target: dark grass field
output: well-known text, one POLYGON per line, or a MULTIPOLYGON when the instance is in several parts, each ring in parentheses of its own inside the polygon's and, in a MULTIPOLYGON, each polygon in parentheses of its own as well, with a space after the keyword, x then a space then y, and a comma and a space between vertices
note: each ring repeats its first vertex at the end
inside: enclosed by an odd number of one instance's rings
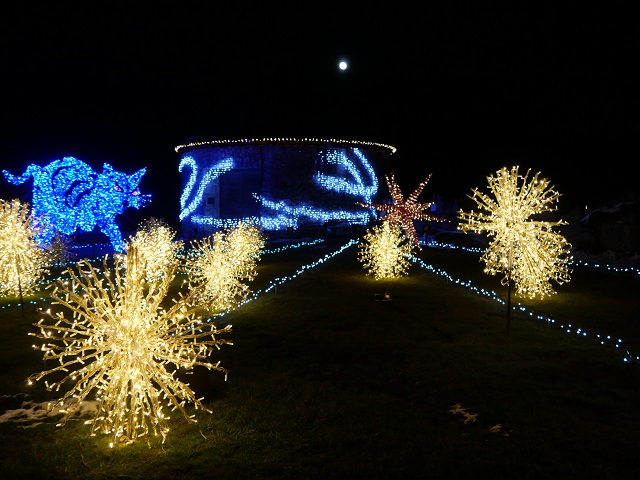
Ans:
MULTIPOLYGON (((418 254, 428 269, 414 263, 407 276, 381 283, 366 275, 357 259, 356 245, 308 270, 300 267, 316 262, 348 242, 344 238, 264 255, 258 265, 258 277, 250 285, 257 298, 214 320, 217 326, 234 325, 227 337, 235 344, 223 346, 214 358, 231 371, 226 382, 222 373, 198 371, 186 378, 214 413, 196 412, 197 425, 174 413, 166 443, 155 440, 109 449, 107 437, 88 437, 88 428, 79 420, 57 428, 52 418, 37 426, 0 422, 1 478, 136 478, 172 479, 203 478, 318 479, 475 478, 502 479, 579 478, 618 479, 637 478, 640 443, 640 366, 623 362, 627 348, 640 351, 637 275, 576 267, 570 283, 556 287, 557 294, 545 301, 526 301, 512 295, 512 302, 523 307, 513 310, 507 334, 506 290, 497 277, 484 276, 478 253, 425 248, 418 254), (269 289, 271 281, 296 276, 269 289), (376 301, 386 291, 393 301, 376 301)), ((0 309, 0 389, 3 411, 17 409, 25 398, 38 402, 55 397, 40 386, 30 389, 23 382, 29 374, 45 369, 39 352, 30 349, 32 325, 39 317, 34 309, 47 303, 36 299, 25 308, 25 319, 17 306, 0 309)))

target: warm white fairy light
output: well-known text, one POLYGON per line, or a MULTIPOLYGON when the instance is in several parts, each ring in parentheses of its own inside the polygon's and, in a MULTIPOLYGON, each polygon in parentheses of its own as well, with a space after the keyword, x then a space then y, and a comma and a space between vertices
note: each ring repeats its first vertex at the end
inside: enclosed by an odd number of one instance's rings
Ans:
POLYGON ((407 242, 400 225, 384 222, 380 225, 376 226, 366 232, 359 246, 358 257, 368 275, 373 275, 376 280, 391 279, 406 274, 410 263, 409 259, 412 254, 413 248, 412 244, 407 242))
POLYGON ((40 332, 33 335, 43 340, 44 360, 56 362, 57 366, 31 376, 28 381, 39 380, 47 375, 61 372, 67 376, 47 385, 49 390, 58 390, 72 383, 73 387, 50 407, 65 406, 61 425, 78 410, 91 394, 99 401, 96 415, 89 422, 92 435, 103 434, 110 435, 115 443, 131 443, 146 435, 161 436, 163 441, 169 430, 165 407, 180 411, 190 422, 196 419, 185 410, 188 403, 209 412, 191 388, 176 377, 178 367, 190 372, 196 365, 228 373, 219 364, 210 362, 212 351, 232 342, 217 338, 217 334, 231 331, 231 325, 219 330, 198 318, 194 292, 186 292, 167 309, 163 305, 178 265, 177 258, 163 276, 147 283, 136 244, 130 244, 125 255, 114 257, 115 268, 109 269, 107 256, 103 261, 104 270, 93 267, 87 258, 77 263, 77 271, 69 268, 70 281, 57 281, 51 295, 54 305, 61 305, 71 312, 70 317, 61 312, 46 312, 48 319, 43 318, 36 325, 40 332))
POLYGON ((496 174, 487 177, 492 197, 475 189, 470 197, 480 208, 480 212, 468 212, 459 211, 459 230, 486 233, 492 241, 481 258, 485 263, 485 272, 492 275, 505 273, 502 284, 506 285, 513 279, 517 293, 530 298, 543 298, 555 293, 550 282, 552 280, 560 284, 570 281, 570 272, 568 265, 571 260, 570 254, 571 246, 561 234, 553 231, 554 227, 567 224, 563 221, 548 221, 531 219, 536 215, 557 210, 557 201, 560 194, 553 190, 548 180, 539 178, 539 172, 528 183, 529 171, 523 176, 518 174, 519 167, 515 166, 510 169, 502 168, 496 174))
POLYGON ((257 274, 256 265, 261 251, 264 247, 264 237, 262 232, 256 225, 241 223, 226 231, 220 231, 201 240, 192 241, 193 248, 189 250, 184 266, 187 273, 191 289, 198 292, 199 301, 202 307, 211 311, 227 309, 235 303, 244 300, 251 291, 245 281, 252 281, 257 274))
POLYGON ((386 144, 355 140, 330 139, 308 138, 293 138, 288 137, 284 138, 265 138, 216 140, 210 141, 194 142, 176 146, 174 150, 178 152, 183 149, 190 148, 213 145, 220 145, 227 146, 232 145, 255 144, 260 144, 278 142, 292 143, 296 144, 303 143, 331 143, 348 145, 367 146, 371 146, 385 148, 390 150, 392 154, 396 152, 396 148, 386 144))
POLYGON ((129 245, 134 245, 137 247, 140 265, 145 270, 145 278, 149 281, 163 276, 171 265, 178 254, 183 248, 183 241, 174 241, 176 233, 170 226, 160 219, 152 217, 143 222, 134 236, 130 240, 129 245))
POLYGON ((51 258, 50 253, 42 248, 36 239, 40 227, 37 221, 31 214, 29 204, 23 203, 16 199, 9 201, 0 199, 0 295, 20 295, 34 292, 39 281, 48 272, 48 268, 51 258))

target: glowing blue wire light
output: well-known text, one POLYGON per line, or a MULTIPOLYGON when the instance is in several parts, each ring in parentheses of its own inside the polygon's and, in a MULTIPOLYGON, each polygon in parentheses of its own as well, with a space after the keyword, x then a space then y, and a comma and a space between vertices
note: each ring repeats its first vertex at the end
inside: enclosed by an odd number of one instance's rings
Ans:
POLYGON ((325 222, 329 220, 341 220, 352 224, 357 223, 366 223, 369 219, 369 213, 361 211, 351 212, 343 210, 337 210, 329 211, 305 205, 294 206, 288 206, 284 201, 276 202, 268 200, 263 197, 254 194, 254 197, 261 202, 263 206, 281 214, 276 217, 269 220, 275 225, 296 226, 300 218, 309 218, 317 222, 325 222))
POLYGON ((378 192, 378 181, 372 167, 366 158, 358 148, 353 148, 352 151, 360 161, 362 167, 367 174, 370 185, 366 186, 360 172, 354 163, 347 157, 343 151, 331 150, 319 156, 328 164, 333 164, 344 167, 348 172, 354 178, 354 182, 349 182, 346 178, 337 176, 330 176, 320 172, 316 174, 315 179, 316 183, 326 189, 351 195, 360 197, 361 203, 372 203, 372 197, 378 192))
MULTIPOLYGON (((617 349, 625 348, 625 356, 622 360, 626 363, 640 364, 640 356, 635 356, 625 344, 622 339, 602 334, 589 334, 581 328, 574 329, 572 324, 562 325, 550 316, 537 314, 530 312, 520 304, 511 307, 527 314, 532 318, 543 321, 550 325, 557 325, 564 332, 570 334, 574 333, 583 338, 595 338, 598 343, 604 346, 612 344, 617 349)), ((336 250, 309 264, 302 266, 291 275, 284 277, 279 277, 271 281, 265 289, 254 292, 246 299, 237 305, 206 319, 208 323, 218 317, 226 315, 262 295, 271 291, 277 291, 277 286, 295 279, 306 271, 319 265, 345 251, 352 246, 357 245, 358 240, 351 239, 336 250)), ((505 301, 494 291, 476 287, 469 281, 455 278, 446 271, 429 264, 415 255, 408 258, 419 267, 443 277, 454 284, 467 288, 473 293, 487 297, 504 305, 505 301)), ((301 242, 295 245, 288 245, 273 249, 263 251, 261 255, 276 253, 292 248, 316 245, 324 240, 317 239, 310 242, 301 242)), ((449 248, 456 250, 463 250, 477 254, 477 250, 459 246, 438 245, 438 247, 449 248)), ((20 303, 14 305, 9 303, 0 307, 0 308, 21 307, 20 303)), ((37 301, 46 302, 48 298, 40 297, 37 301)), ((29 302, 36 305, 35 299, 29 302)), ((99 257, 93 261, 102 261, 99 257)))
POLYGON ((230 170, 234 167, 233 159, 229 158, 222 160, 205 172, 204 176, 192 201, 185 207, 186 202, 191 194, 197 178, 198 172, 198 165, 192 157, 184 157, 179 164, 179 172, 182 172, 184 167, 189 167, 191 171, 189 179, 181 195, 180 200, 181 212, 180 210, 179 219, 182 220, 194 211, 201 202, 205 188, 214 180, 224 173, 230 170))
MULTIPOLYGON (((288 227, 297 228, 303 218, 315 223, 321 223, 333 220, 345 221, 350 224, 365 224, 376 216, 373 208, 362 212, 362 209, 346 210, 329 210, 306 204, 292 205, 284 199, 269 199, 255 192, 251 195, 261 204, 263 211, 260 217, 254 216, 242 218, 222 219, 193 213, 202 203, 205 190, 211 182, 235 167, 234 159, 229 157, 219 162, 205 172, 196 190, 195 186, 198 178, 199 167, 194 157, 188 156, 182 159, 179 166, 180 173, 187 167, 191 172, 180 198, 181 211, 179 217, 181 221, 187 218, 194 224, 211 226, 217 228, 229 228, 241 223, 252 223, 268 230, 281 230, 288 227), (193 200, 187 204, 189 197, 193 200)), ((331 175, 319 172, 312 178, 320 188, 353 197, 353 206, 358 200, 371 204, 373 196, 377 193, 379 184, 374 169, 360 149, 355 147, 348 149, 331 149, 319 153, 316 162, 319 169, 331 165, 336 167, 337 173, 331 175)))
POLYGON ((116 252, 123 252, 125 247, 120 230, 114 218, 128 208, 140 208, 150 201, 150 195, 141 195, 138 186, 147 169, 144 168, 132 174, 127 174, 114 170, 110 164, 104 163, 102 173, 97 173, 87 164, 73 157, 65 157, 61 160, 55 160, 43 167, 33 164, 29 165, 22 175, 16 176, 3 169, 3 174, 10 183, 20 185, 33 177, 32 215, 44 220, 45 229, 37 238, 42 245, 50 246, 57 232, 68 235, 74 234, 78 228, 89 233, 97 227, 107 236, 116 252))
MULTIPOLYGON (((565 325, 560 323, 550 316, 538 314, 528 310, 521 303, 512 306, 512 310, 518 310, 538 320, 544 321, 549 325, 553 324, 558 325, 560 329, 570 334, 574 333, 582 337, 595 337, 600 344, 603 345, 613 342, 614 348, 621 348, 625 345, 622 339, 602 334, 590 334, 581 328, 574 329, 571 324, 565 325)), ((495 291, 491 291, 476 287, 469 281, 464 281, 460 279, 456 279, 447 272, 426 263, 418 257, 413 256, 409 259, 422 268, 428 270, 445 277, 452 283, 466 287, 477 294, 487 296, 500 303, 505 305, 505 301, 499 297, 495 291)), ((435 242, 428 242, 427 246, 438 248, 446 248, 456 250, 463 250, 472 253, 481 253, 483 249, 472 248, 460 246, 455 246, 443 244, 439 244, 435 242)), ((634 356, 627 346, 627 355, 623 362, 640 363, 640 356, 634 356)), ((571 263, 577 266, 598 268, 602 266, 596 264, 589 264, 585 262, 571 263)), ((631 268, 614 271, 618 272, 621 271, 635 273, 639 272, 631 268)), ((605 265, 608 270, 613 269, 609 265, 605 265)))

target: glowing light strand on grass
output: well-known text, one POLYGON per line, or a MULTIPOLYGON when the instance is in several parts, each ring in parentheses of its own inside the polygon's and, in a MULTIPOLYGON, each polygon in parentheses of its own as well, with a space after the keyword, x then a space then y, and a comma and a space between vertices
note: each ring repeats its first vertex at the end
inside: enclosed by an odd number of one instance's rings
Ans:
MULTIPOLYGON (((629 273, 633 275, 640 275, 640 268, 631 266, 617 266, 592 260, 590 261, 574 259, 568 259, 567 265, 575 267, 579 267, 593 269, 601 269, 613 273, 629 273)), ((423 245, 448 249, 462 250, 474 253, 483 253, 486 248, 474 247, 468 247, 460 245, 453 245, 446 243, 441 243, 430 240, 429 242, 420 242, 423 245)))
POLYGON ((206 321, 210 321, 218 317, 221 317, 246 304, 258 298, 260 294, 276 291, 278 286, 294 279, 301 275, 306 271, 316 267, 330 260, 336 256, 342 253, 349 248, 357 244, 357 240, 352 239, 333 252, 328 253, 314 262, 303 266, 291 275, 284 277, 278 277, 268 283, 270 284, 265 289, 256 291, 240 302, 236 305, 231 307, 224 311, 217 313, 211 317, 206 321))
MULTIPOLYGON (((273 248, 263 250, 260 254, 261 259, 264 255, 275 254, 288 250, 311 246, 313 246, 324 242, 325 240, 320 238, 308 241, 302 241, 292 244, 283 245, 273 248)), ((70 281, 72 277, 61 275, 54 277, 48 276, 38 281, 40 286, 39 289, 43 289, 48 285, 59 281, 64 282, 70 281)), ((49 302, 50 298, 42 296, 36 299, 31 299, 27 302, 34 305, 49 302)), ((83 259, 93 264, 104 261, 104 256, 100 257, 90 258, 83 259)), ((0 305, 0 309, 2 309, 22 306, 20 302, 16 304, 8 303, 0 305)), ((181 256, 185 254, 184 250, 177 253, 181 256)), ((184 272, 178 271, 177 274, 183 274, 184 272)), ((100 272, 100 269, 96 267, 96 271, 100 272)))
POLYGON ((407 243, 404 235, 399 225, 393 225, 388 222, 383 222, 383 224, 373 227, 365 233, 359 246, 358 259, 362 264, 368 275, 373 275, 376 280, 392 279, 406 274, 411 262, 407 259, 413 252, 412 244, 407 243))
POLYGON ((37 219, 31 215, 28 203, 22 203, 16 199, 9 201, 0 199, 0 296, 11 295, 22 295, 36 291, 39 281, 48 273, 48 269, 51 259, 50 253, 42 248, 36 238, 41 228, 37 219))
MULTIPOLYGON (((352 239, 335 251, 329 253, 315 262, 301 267, 294 274, 284 277, 279 277, 269 282, 269 286, 253 293, 243 301, 223 312, 218 313, 203 320, 209 323, 218 318, 226 315, 245 304, 258 299, 261 294, 277 291, 277 287, 293 280, 307 271, 320 265, 342 253, 352 246, 357 244, 357 241, 352 239)), ((607 346, 613 344, 614 348, 619 349, 625 348, 623 340, 615 336, 598 333, 590 333, 580 328, 576 328, 571 324, 564 324, 547 315, 541 315, 530 311, 524 306, 518 304, 512 308, 527 314, 535 320, 542 321, 549 325, 555 326, 565 333, 585 338, 594 339, 602 346, 607 346)), ((488 290, 474 286, 472 282, 454 278, 450 273, 428 264, 418 257, 412 256, 410 260, 420 267, 445 278, 454 284, 468 289, 473 293, 485 296, 501 304, 506 304, 495 291, 488 290)), ((311 246, 324 240, 319 239, 311 242, 301 242, 295 245, 289 245, 262 252, 265 253, 276 253, 291 248, 298 248, 306 246, 311 246)), ((474 253, 479 253, 477 249, 459 246, 441 245, 445 248, 465 250, 474 253)), ((631 357, 626 352, 623 361, 636 363, 640 360, 640 356, 631 357)), ((601 264, 580 264, 590 268, 602 268, 601 264)), ((2 308, 20 307, 20 305, 6 304, 2 308)), ((60 281, 67 281, 61 277, 60 281)))
POLYGON ((506 286, 512 279, 516 287, 516 292, 528 298, 543 298, 555 293, 549 280, 562 284, 570 281, 571 272, 568 267, 571 246, 562 235, 553 231, 553 227, 567 224, 562 220, 553 222, 540 220, 532 220, 532 216, 557 210, 556 203, 560 195, 551 188, 548 180, 539 178, 539 172, 528 182, 529 171, 523 176, 518 174, 519 167, 515 166, 510 169, 504 168, 500 169, 495 176, 491 175, 487 177, 490 190, 494 198, 476 189, 472 190, 473 194, 468 196, 480 207, 480 212, 467 212, 459 211, 458 216, 460 220, 459 229, 465 231, 484 232, 490 237, 490 243, 481 258, 485 263, 485 272, 491 275, 505 273, 501 283, 506 286))
POLYGON ((202 307, 210 311, 225 309, 247 297, 250 292, 248 285, 244 281, 252 281, 257 274, 256 264, 260 257, 260 253, 264 246, 264 236, 257 226, 249 224, 241 224, 228 231, 221 231, 203 239, 192 242, 193 246, 185 260, 184 268, 187 273, 187 279, 190 289, 198 292, 198 300, 202 307))
MULTIPOLYGON (((625 347, 622 339, 611 335, 596 333, 589 333, 581 328, 577 328, 571 324, 564 324, 547 315, 536 314, 520 304, 518 304, 511 307, 527 314, 535 320, 543 321, 548 325, 554 325, 561 329, 564 333, 576 335, 583 338, 595 339, 602 346, 613 345, 617 350, 625 347)), ((289 276, 277 278, 270 282, 269 286, 263 290, 258 290, 233 308, 210 317, 207 321, 211 321, 217 317, 221 317, 249 302, 257 299, 261 294, 276 291, 278 286, 296 278, 305 272, 320 265, 344 252, 349 248, 357 244, 357 240, 352 239, 335 251, 327 254, 318 260, 299 269, 293 274, 289 276)), ((418 266, 444 277, 453 284, 467 288, 476 294, 488 297, 504 305, 505 301, 494 291, 484 289, 474 286, 472 282, 454 278, 450 273, 428 264, 418 257, 412 255, 409 259, 418 266)), ((640 355, 634 359, 640 361, 640 355)), ((626 355, 624 361, 629 361, 626 355)))
MULTIPOLYGON (((529 315, 533 319, 545 322, 548 325, 555 325, 567 334, 574 334, 583 337, 595 338, 599 344, 604 346, 613 343, 613 348, 620 349, 624 347, 624 343, 622 339, 610 335, 602 334, 592 334, 581 328, 577 328, 571 324, 564 324, 559 322, 549 315, 540 315, 528 310, 526 307, 518 303, 517 305, 510 307, 514 310, 518 310, 529 315)), ((447 272, 432 265, 428 264, 418 257, 412 256, 411 261, 422 268, 444 277, 453 284, 468 288, 474 293, 488 297, 501 304, 505 305, 506 303, 495 291, 483 289, 473 285, 472 282, 459 279, 457 279, 447 272)), ((640 361, 640 355, 635 359, 640 361)), ((628 361, 625 356, 624 362, 628 361)))
POLYGON ((420 203, 416 201, 431 177, 431 173, 405 200, 399 187, 397 184, 393 175, 385 176, 393 204, 374 204, 357 202, 358 205, 368 208, 372 208, 384 213, 383 221, 388 222, 392 225, 400 225, 404 231, 408 242, 418 249, 421 248, 413 220, 422 220, 442 222, 448 222, 449 220, 425 213, 434 203, 420 203))
POLYGON ((111 274, 105 256, 103 275, 86 260, 78 262, 76 271, 69 269, 70 282, 57 282, 51 294, 53 305, 60 305, 72 313, 69 318, 64 312, 51 313, 51 308, 45 312, 50 320, 42 319, 35 325, 40 332, 30 334, 43 340, 40 350, 44 352, 44 362, 55 361, 58 365, 30 377, 28 382, 37 381, 50 374, 64 373, 64 378, 46 384, 48 389, 57 391, 71 383, 75 384, 63 396, 51 404, 51 408, 64 406, 61 426, 87 401, 90 394, 95 394, 99 406, 96 415, 85 423, 91 424, 91 435, 103 434, 112 436, 113 443, 131 443, 147 435, 161 436, 163 442, 169 431, 166 407, 180 411, 188 421, 195 422, 194 416, 186 413, 187 402, 210 413, 190 387, 175 376, 178 367, 189 371, 198 366, 227 373, 219 364, 210 361, 213 350, 231 342, 216 337, 231 330, 230 325, 220 330, 204 323, 196 314, 198 307, 192 291, 182 295, 166 310, 162 304, 173 280, 178 263, 177 259, 163 277, 146 283, 144 271, 139 262, 138 251, 134 243, 127 250, 126 256, 119 255, 114 258, 115 266, 111 274))

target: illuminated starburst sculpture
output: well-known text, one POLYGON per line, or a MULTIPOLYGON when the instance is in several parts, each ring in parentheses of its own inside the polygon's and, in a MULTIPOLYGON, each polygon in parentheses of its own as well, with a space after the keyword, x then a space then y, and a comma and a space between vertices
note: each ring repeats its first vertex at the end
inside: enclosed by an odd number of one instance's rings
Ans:
POLYGON ((31 214, 29 204, 23 203, 16 199, 9 201, 0 199, 0 295, 21 295, 34 292, 38 283, 48 271, 51 255, 39 245, 36 238, 40 228, 38 222, 31 214))
POLYGON ((219 330, 196 315, 197 306, 191 292, 182 295, 167 309, 163 304, 176 271, 178 259, 172 264, 165 275, 150 282, 145 281, 145 272, 140 262, 137 245, 131 243, 125 256, 114 257, 115 267, 111 273, 105 256, 102 272, 85 259, 76 264, 77 271, 68 268, 69 282, 58 280, 51 293, 53 304, 65 307, 70 313, 46 311, 47 315, 36 324, 40 332, 31 334, 43 340, 41 347, 46 362, 52 361, 58 364, 51 369, 32 375, 29 379, 30 383, 51 374, 58 374, 54 383, 47 382, 47 389, 56 391, 72 382, 74 386, 59 399, 51 404, 51 409, 62 406, 64 415, 59 425, 64 424, 93 395, 98 402, 98 410, 94 418, 86 422, 91 425, 91 434, 111 435, 114 443, 131 443, 146 435, 161 436, 163 442, 169 430, 165 407, 179 411, 190 421, 195 422, 194 416, 186 413, 187 402, 209 412, 191 388, 176 377, 178 367, 190 372, 196 365, 227 373, 218 363, 209 362, 214 349, 231 342, 217 338, 217 334, 231 331, 231 325, 219 330))
POLYGON ((211 311, 225 309, 246 298, 251 291, 245 281, 252 281, 257 274, 256 267, 261 251, 264 247, 264 238, 260 229, 252 224, 240 223, 228 230, 218 232, 201 240, 194 241, 185 261, 185 267, 191 289, 198 292, 200 305, 211 311))
POLYGON ((149 281, 164 276, 167 271, 174 261, 178 254, 183 248, 183 241, 174 241, 176 233, 170 226, 160 219, 152 217, 143 222, 134 236, 130 240, 129 245, 135 245, 137 249, 140 264, 144 270, 146 280, 149 281))
POLYGON ((357 202, 358 205, 368 208, 372 208, 385 213, 383 221, 388 222, 392 225, 400 225, 404 231, 408 242, 419 249, 421 248, 419 242, 417 233, 413 221, 416 220, 422 220, 444 222, 448 222, 449 220, 428 214, 426 210, 430 209, 434 202, 420 203, 417 201, 424 188, 431 178, 431 174, 422 182, 421 182, 414 192, 405 200, 399 187, 397 184, 393 175, 385 176, 393 204, 372 204, 357 202))
POLYGON ((388 222, 384 222, 380 225, 376 226, 366 232, 359 246, 358 257, 368 275, 373 275, 376 280, 391 279, 406 274, 410 264, 409 258, 413 252, 413 245, 406 242, 406 238, 399 225, 394 225, 388 222))
POLYGON ((469 197, 475 201, 481 211, 465 213, 459 210, 459 229, 464 231, 485 232, 491 241, 481 258, 486 264, 485 272, 492 275, 505 273, 502 284, 507 285, 513 280, 517 293, 530 298, 543 298, 555 293, 551 284, 551 279, 560 284, 571 281, 569 267, 571 246, 561 234, 553 231, 554 227, 566 224, 563 220, 553 222, 533 219, 543 213, 557 210, 556 204, 560 194, 554 191, 548 180, 539 178, 539 172, 528 182, 529 170, 525 176, 518 175, 519 166, 515 166, 510 169, 502 168, 496 174, 487 177, 490 190, 494 198, 475 189, 469 197))

